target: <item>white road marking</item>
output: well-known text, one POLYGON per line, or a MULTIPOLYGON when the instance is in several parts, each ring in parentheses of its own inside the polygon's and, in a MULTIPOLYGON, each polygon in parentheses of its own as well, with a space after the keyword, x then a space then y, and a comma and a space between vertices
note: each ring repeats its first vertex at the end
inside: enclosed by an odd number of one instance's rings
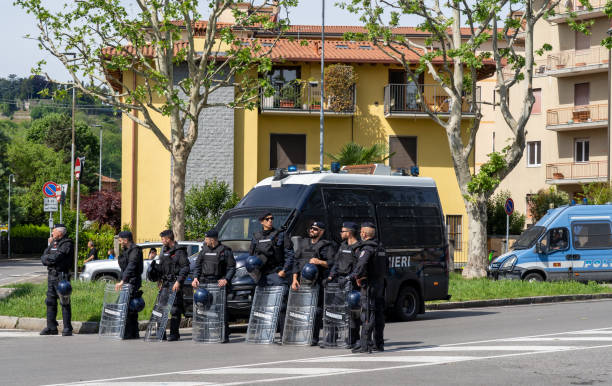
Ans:
POLYGON ((400 355, 396 356, 388 355, 382 356, 365 356, 343 357, 320 359, 311 359, 303 361, 304 362, 312 363, 321 362, 327 363, 340 362, 407 362, 418 363, 439 363, 452 361, 471 360, 478 359, 478 357, 468 356, 412 356, 400 355))
POLYGON ((3 338, 28 338, 41 337, 38 332, 29 331, 21 330, 0 330, 0 339, 3 338))
MULTIPOLYGON (((199 386, 214 385, 219 383, 199 382, 146 382, 109 382, 89 383, 85 384, 89 386, 93 385, 96 386, 106 386, 110 385, 117 386, 199 386)), ((75 385, 85 385, 84 383, 76 383, 75 385)))
POLYGON ((587 330, 585 331, 580 331, 570 332, 566 334, 575 335, 599 335, 612 334, 612 330, 600 331, 587 330))
POLYGON ((487 346, 441 346, 418 349, 411 350, 409 351, 428 352, 428 351, 435 352, 453 351, 454 352, 467 351, 471 352, 476 351, 551 351, 559 351, 575 349, 575 346, 525 346, 523 345, 519 346, 487 346))
POLYGON ((547 341, 602 341, 600 342, 607 341, 612 341, 612 337, 591 337, 586 336, 582 337, 544 337, 522 338, 513 338, 500 340, 507 342, 526 342, 547 341))
POLYGON ((290 375, 305 375, 349 373, 353 372, 358 369, 346 368, 322 368, 314 367, 316 368, 296 367, 272 367, 256 368, 242 367, 240 368, 232 368, 204 370, 200 370, 189 372, 186 374, 201 375, 238 375, 267 374, 290 375))

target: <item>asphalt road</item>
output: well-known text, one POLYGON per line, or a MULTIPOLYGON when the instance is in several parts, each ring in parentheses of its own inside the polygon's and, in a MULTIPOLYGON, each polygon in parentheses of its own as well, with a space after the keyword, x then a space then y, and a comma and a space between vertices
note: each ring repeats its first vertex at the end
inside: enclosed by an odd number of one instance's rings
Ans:
POLYGON ((46 277, 46 269, 38 258, 34 259, 25 259, 22 258, 18 259, 0 259, 0 286, 15 283, 36 281, 41 277, 46 277))
POLYGON ((102 341, 95 335, 41 337, 32 332, 0 331, 0 383, 10 385, 77 384, 160 385, 267 384, 324 385, 334 384, 371 385, 385 384, 452 385, 581 385, 612 384, 612 300, 430 312, 413 322, 388 324, 386 330, 386 352, 371 354, 352 354, 346 350, 323 350, 316 347, 291 347, 276 345, 252 345, 244 343, 244 331, 233 331, 230 344, 196 344, 192 342, 189 329, 182 331, 182 342, 147 343, 140 341, 102 341))

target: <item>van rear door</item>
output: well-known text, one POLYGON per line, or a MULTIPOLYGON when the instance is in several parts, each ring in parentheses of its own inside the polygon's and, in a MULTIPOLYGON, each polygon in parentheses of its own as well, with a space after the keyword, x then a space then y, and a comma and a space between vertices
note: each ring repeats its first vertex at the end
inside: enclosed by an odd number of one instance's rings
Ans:
POLYGON ((584 216, 576 218, 571 223, 572 240, 573 248, 573 269, 574 279, 583 281, 594 280, 608 281, 612 280, 612 224, 609 216, 584 216))

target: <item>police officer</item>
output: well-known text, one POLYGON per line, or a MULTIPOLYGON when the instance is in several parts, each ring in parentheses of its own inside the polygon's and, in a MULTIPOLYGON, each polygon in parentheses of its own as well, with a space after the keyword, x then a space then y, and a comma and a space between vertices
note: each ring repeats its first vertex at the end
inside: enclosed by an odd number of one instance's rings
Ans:
MULTIPOLYGON (((206 284, 214 283, 221 287, 226 287, 230 284, 235 272, 236 265, 232 250, 228 247, 220 243, 218 239, 218 232, 213 229, 205 233, 205 238, 203 247, 196 260, 193 276, 192 286, 195 290, 201 283, 206 284)), ((227 303, 224 308, 225 310, 225 335, 223 343, 229 342, 229 321, 227 315, 227 303)))
POLYGON ((383 253, 379 252, 382 248, 376 237, 376 228, 372 222, 363 222, 360 233, 362 240, 360 244, 358 262, 351 275, 361 289, 361 317, 362 325, 359 346, 354 348, 352 352, 359 352, 384 351, 384 340, 383 336, 385 324, 384 315, 384 276, 387 269, 387 260, 383 253), (372 332, 374 337, 372 341, 372 332))
MULTIPOLYGON (((47 266, 48 274, 48 287, 46 300, 47 312, 47 327, 40 332, 40 335, 58 335, 57 310, 57 303, 58 299, 57 286, 60 281, 65 280, 70 280, 70 275, 69 271, 74 258, 74 248, 73 241, 67 237, 67 228, 62 224, 57 224, 52 231, 52 237, 48 238, 49 245, 45 250, 41 258, 42 264, 47 266)), ((73 329, 71 323, 71 302, 61 301, 63 321, 63 325, 62 336, 71 336, 73 329)))
MULTIPOLYGON (((254 233, 251 242, 249 250, 250 255, 261 257, 265 262, 261 270, 261 277, 256 285, 261 287, 272 286, 288 286, 288 280, 287 275, 292 273, 294 262, 294 253, 291 241, 285 234, 282 229, 276 229, 273 225, 274 216, 271 212, 267 212, 258 218, 262 226, 262 230, 254 233)), ((282 338, 286 308, 286 298, 281 303, 277 326, 282 338)))
POLYGON ((309 234, 307 239, 298 238, 297 247, 295 253, 295 260, 293 278, 291 289, 296 290, 300 287, 300 277, 302 270, 307 263, 316 265, 318 269, 318 273, 317 280, 309 285, 319 285, 319 293, 316 314, 314 323, 312 345, 314 346, 318 345, 320 330, 322 326, 322 314, 324 295, 322 281, 326 276, 329 266, 328 260, 332 259, 335 252, 335 248, 332 242, 323 238, 326 227, 324 223, 320 221, 315 221, 309 228, 309 234))
MULTIPOLYGON (((142 283, 143 263, 143 256, 141 248, 134 243, 132 233, 128 231, 123 231, 118 234, 118 240, 122 250, 118 260, 121 271, 121 281, 116 284, 115 288, 118 292, 124 284, 130 284, 130 300, 141 297, 143 292, 140 289, 142 283)), ((139 339, 138 318, 138 312, 133 310, 128 309, 126 321, 126 325, 123 339, 139 339)))
POLYGON ((165 230, 160 233, 163 246, 159 265, 154 262, 151 263, 152 277, 157 277, 161 279, 161 288, 168 288, 177 293, 174 304, 171 310, 170 333, 168 337, 168 341, 176 341, 180 339, 179 330, 181 316, 185 313, 183 299, 182 286, 190 271, 190 266, 185 247, 181 247, 175 240, 173 230, 165 230))
MULTIPOLYGON (((357 252, 360 244, 357 235, 357 225, 353 222, 343 222, 341 230, 341 236, 342 242, 335 255, 328 279, 328 282, 335 282, 343 286, 351 282, 351 274, 357 262, 357 252)), ((350 328, 351 334, 349 343, 349 347, 355 346, 359 338, 359 328, 361 324, 360 318, 351 313, 350 324, 350 328)))

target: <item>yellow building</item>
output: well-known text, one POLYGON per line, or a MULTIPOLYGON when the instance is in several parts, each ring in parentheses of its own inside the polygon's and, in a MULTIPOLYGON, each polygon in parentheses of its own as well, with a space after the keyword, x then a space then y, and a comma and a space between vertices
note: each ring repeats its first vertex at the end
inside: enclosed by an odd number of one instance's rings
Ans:
MULTIPOLYGON (((385 54, 367 42, 348 42, 339 40, 348 27, 326 27, 330 37, 325 46, 326 71, 333 64, 350 65, 358 80, 348 93, 349 102, 339 109, 334 104, 334 95, 325 95, 324 143, 325 153, 337 153, 344 144, 352 141, 362 145, 383 143, 395 154, 386 162, 394 169, 419 165, 421 176, 432 177, 436 182, 456 253, 456 259, 466 259, 467 241, 466 213, 451 161, 446 134, 416 103, 415 91, 417 87, 421 89, 430 108, 444 115, 448 108, 447 97, 428 75, 413 83, 408 84, 405 72, 385 54)), ((203 183, 205 178, 216 178, 227 181, 241 197, 262 179, 274 174, 274 169, 296 164, 301 170, 314 170, 319 164, 320 41, 315 39, 319 26, 293 26, 289 33, 301 38, 294 41, 283 39, 273 48, 272 57, 275 64, 269 76, 277 92, 272 96, 261 96, 258 109, 252 110, 220 108, 208 112, 198 140, 202 147, 195 146, 188 165, 187 187, 203 183)), ((123 126, 122 222, 131 224, 139 241, 154 240, 166 225, 169 213, 171 164, 169 155, 150 131, 139 127, 125 116, 123 126)), ((403 33, 414 38, 422 38, 424 33, 404 27, 403 33)), ((466 119, 470 117, 467 102, 464 107, 466 119)), ((219 98, 232 96, 232 89, 219 98)), ((330 165, 330 160, 326 155, 325 164, 330 165)), ((263 37, 261 42, 264 46, 268 42, 263 37)), ((414 54, 412 60, 419 61, 414 54)))

